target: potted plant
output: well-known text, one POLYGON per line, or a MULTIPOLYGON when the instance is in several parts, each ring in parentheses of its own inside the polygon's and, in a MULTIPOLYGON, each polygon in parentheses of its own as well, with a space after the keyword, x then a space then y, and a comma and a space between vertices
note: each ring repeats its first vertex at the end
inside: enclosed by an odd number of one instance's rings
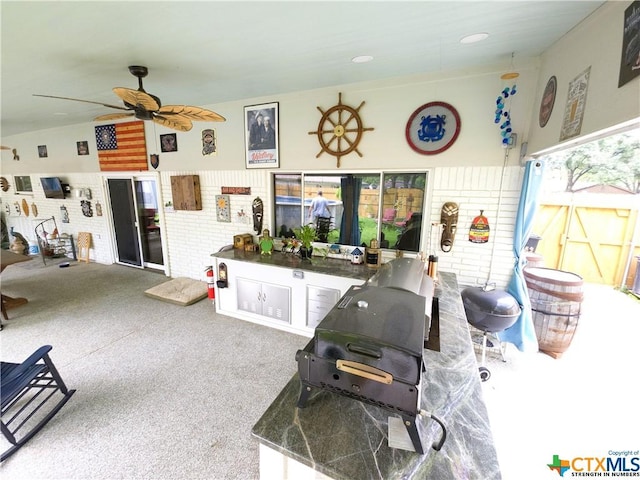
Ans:
POLYGON ((295 229, 294 230, 295 237, 303 244, 300 249, 300 253, 302 258, 311 258, 312 252, 312 243, 316 238, 316 230, 313 224, 310 223, 295 229))

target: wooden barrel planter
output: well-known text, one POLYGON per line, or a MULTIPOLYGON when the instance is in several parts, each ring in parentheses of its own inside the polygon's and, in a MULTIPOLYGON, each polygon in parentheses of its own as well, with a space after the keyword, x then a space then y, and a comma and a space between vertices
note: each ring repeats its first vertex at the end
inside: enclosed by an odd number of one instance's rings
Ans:
POLYGON ((554 269, 533 267, 524 269, 524 275, 530 298, 533 321, 539 345, 539 350, 555 358, 559 358, 569 347, 572 341, 579 321, 583 296, 583 280, 581 276, 573 273, 554 269))

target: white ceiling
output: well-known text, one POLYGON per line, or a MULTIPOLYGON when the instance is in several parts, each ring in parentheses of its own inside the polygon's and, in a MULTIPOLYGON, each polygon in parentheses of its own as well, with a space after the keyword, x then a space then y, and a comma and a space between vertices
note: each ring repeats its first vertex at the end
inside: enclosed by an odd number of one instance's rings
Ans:
POLYGON ((128 72, 127 65, 149 66, 149 74, 144 81, 145 90, 160 97, 165 104, 186 104, 213 108, 223 102, 391 77, 503 63, 539 55, 604 2, 600 1, 384 1, 246 2, 196 1, 41 2, 1 0, 1 136, 5 137, 24 132, 88 122, 98 115, 117 112, 102 106, 31 96, 35 93, 77 98, 119 105, 112 87, 137 88, 137 79, 128 72), (460 37, 477 32, 490 33, 488 40, 470 45, 459 44, 460 37), (371 63, 353 64, 350 58, 365 54, 376 57, 371 63))

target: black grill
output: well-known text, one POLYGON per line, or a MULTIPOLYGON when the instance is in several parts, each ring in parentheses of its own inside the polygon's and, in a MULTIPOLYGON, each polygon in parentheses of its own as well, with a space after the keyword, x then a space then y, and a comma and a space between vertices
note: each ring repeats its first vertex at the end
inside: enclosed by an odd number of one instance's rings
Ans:
POLYGON ((298 407, 305 407, 313 388, 318 388, 385 409, 402 416, 416 451, 424 454, 417 426, 417 418, 420 413, 420 395, 422 390, 423 350, 427 345, 426 332, 439 332, 437 309, 437 299, 433 299, 433 282, 424 272, 424 263, 413 259, 396 259, 383 267, 366 285, 351 287, 338 303, 317 326, 312 340, 296 354, 301 385, 298 407))

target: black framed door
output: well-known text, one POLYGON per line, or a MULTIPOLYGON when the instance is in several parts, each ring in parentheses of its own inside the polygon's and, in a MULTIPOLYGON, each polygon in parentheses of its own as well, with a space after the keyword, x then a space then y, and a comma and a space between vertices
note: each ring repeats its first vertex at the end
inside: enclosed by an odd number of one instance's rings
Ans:
POLYGON ((132 179, 127 178, 121 179, 111 178, 107 180, 115 237, 117 253, 117 262, 139 267, 143 268, 139 237, 138 225, 132 179))

